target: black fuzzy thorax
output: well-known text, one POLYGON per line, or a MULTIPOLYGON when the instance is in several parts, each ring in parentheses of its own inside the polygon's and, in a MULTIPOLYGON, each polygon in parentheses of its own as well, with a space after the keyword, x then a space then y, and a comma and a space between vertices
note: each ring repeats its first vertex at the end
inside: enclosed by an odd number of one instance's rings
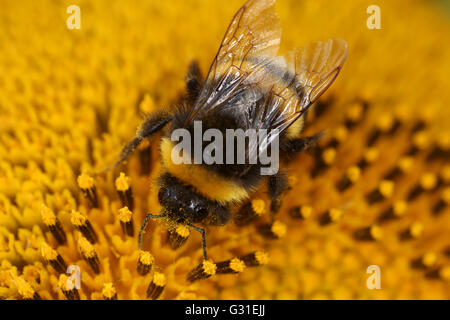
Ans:
MULTIPOLYGON (((216 163, 212 164, 201 163, 203 167, 208 170, 215 173, 224 178, 232 180, 243 187, 248 190, 252 189, 258 186, 263 177, 260 175, 262 165, 259 161, 255 164, 249 164, 247 158, 245 164, 237 164, 237 138, 234 138, 234 164, 226 164, 226 138, 226 130, 231 129, 235 130, 239 129, 246 130, 246 121, 232 112, 226 109, 224 110, 214 110, 198 118, 197 121, 201 121, 202 125, 202 133, 209 129, 215 129, 219 130, 224 138, 223 145, 223 164, 216 163)), ((194 124, 185 125, 190 110, 181 110, 174 116, 169 133, 176 129, 181 128, 188 130, 192 138, 191 145, 191 158, 193 164, 194 158, 194 124)), ((202 140, 202 150, 212 142, 202 140)), ((246 138, 246 150, 248 150, 249 141, 246 138)))

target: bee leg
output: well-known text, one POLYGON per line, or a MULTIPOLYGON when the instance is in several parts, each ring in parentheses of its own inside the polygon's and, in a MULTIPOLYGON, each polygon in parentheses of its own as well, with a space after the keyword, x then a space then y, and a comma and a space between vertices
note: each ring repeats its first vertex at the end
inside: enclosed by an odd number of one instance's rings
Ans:
POLYGON ((142 241, 143 235, 145 232, 145 230, 150 219, 154 219, 166 217, 163 215, 157 215, 147 214, 140 228, 138 239, 138 249, 141 250, 142 248, 142 241))
POLYGON ((205 262, 207 259, 206 242, 206 234, 204 228, 202 228, 189 224, 188 225, 188 226, 196 231, 200 232, 200 233, 202 236, 202 243, 203 255, 205 262))
POLYGON ((201 90, 203 79, 199 66, 198 61, 194 60, 189 65, 187 73, 185 77, 187 96, 187 103, 190 105, 194 104, 201 90))
POLYGON ((268 181, 268 193, 271 200, 270 210, 273 218, 275 214, 279 211, 282 203, 282 195, 288 188, 288 178, 285 172, 280 171, 275 175, 269 176, 268 181))
POLYGON ((287 160, 291 160, 298 154, 302 152, 307 150, 316 145, 323 135, 323 132, 307 137, 295 139, 285 141, 280 146, 283 153, 287 158, 287 160))
POLYGON ((168 115, 167 113, 161 112, 155 112, 157 113, 150 114, 141 126, 136 135, 132 140, 128 142, 122 150, 119 157, 118 161, 112 165, 102 170, 97 173, 102 173, 116 167, 126 160, 145 138, 148 138, 162 129, 166 124, 172 120, 172 116, 168 115))

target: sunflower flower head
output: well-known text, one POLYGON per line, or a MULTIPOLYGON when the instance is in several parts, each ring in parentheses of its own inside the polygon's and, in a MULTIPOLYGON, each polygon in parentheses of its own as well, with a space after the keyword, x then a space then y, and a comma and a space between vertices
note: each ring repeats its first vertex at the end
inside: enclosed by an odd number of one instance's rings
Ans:
POLYGON ((144 114, 178 105, 184 93, 184 74, 191 59, 197 59, 206 73, 232 14, 243 4, 238 0, 220 3, 199 0, 168 2, 160 1, 112 2, 104 0, 77 2, 81 10, 81 29, 66 28, 68 1, 4 1, 0 16, 0 87, 0 299, 330 299, 449 299, 450 269, 450 151, 448 74, 450 47, 444 40, 449 35, 449 19, 426 1, 384 2, 381 7, 382 30, 368 30, 365 19, 368 2, 364 0, 348 2, 279 0, 277 6, 283 29, 282 50, 297 47, 310 41, 341 37, 349 43, 349 59, 333 87, 315 106, 306 123, 305 136, 325 131, 318 145, 294 159, 288 170, 290 187, 274 220, 269 213, 270 202, 265 191, 259 189, 226 226, 207 228, 209 260, 203 260, 200 235, 186 227, 161 220, 150 221, 143 238, 142 248, 138 248, 138 231, 147 213, 159 213, 157 179, 161 170, 157 137, 137 148, 128 162, 108 172, 98 173, 115 162, 123 145, 134 135, 144 114), (375 290, 367 285, 370 265, 380 267, 381 288, 375 290))

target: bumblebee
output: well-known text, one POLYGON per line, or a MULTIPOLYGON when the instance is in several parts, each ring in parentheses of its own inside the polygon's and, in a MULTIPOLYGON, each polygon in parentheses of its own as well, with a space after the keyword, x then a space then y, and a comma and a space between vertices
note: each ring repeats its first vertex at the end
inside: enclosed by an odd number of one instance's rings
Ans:
MULTIPOLYGON (((123 149, 114 167, 126 160, 142 141, 161 131, 160 149, 163 171, 158 180, 158 199, 162 207, 160 215, 147 214, 139 233, 139 249, 142 245, 142 237, 149 219, 164 218, 175 224, 180 224, 202 233, 203 258, 207 260, 205 229, 197 224, 223 226, 231 219, 231 208, 246 200, 264 181, 268 181, 268 193, 271 200, 271 212, 278 211, 281 196, 288 187, 286 175, 282 169, 272 176, 261 175, 261 162, 237 164, 174 163, 171 155, 175 144, 170 138, 172 131, 182 128, 194 132, 194 122, 200 121, 204 129, 214 128, 223 133, 228 129, 274 130, 279 143, 279 155, 294 155, 306 149, 318 139, 319 135, 302 138, 301 133, 307 112, 311 106, 327 89, 333 82, 342 68, 347 56, 347 45, 345 41, 338 39, 312 43, 302 48, 298 48, 283 56, 277 55, 280 43, 281 31, 278 18, 274 8, 275 0, 249 0, 238 10, 226 32, 217 54, 204 80, 197 63, 191 63, 186 78, 186 102, 171 112, 167 111, 150 114, 142 124, 136 135, 123 149)), ((256 147, 247 141, 245 151, 245 160, 256 147)))

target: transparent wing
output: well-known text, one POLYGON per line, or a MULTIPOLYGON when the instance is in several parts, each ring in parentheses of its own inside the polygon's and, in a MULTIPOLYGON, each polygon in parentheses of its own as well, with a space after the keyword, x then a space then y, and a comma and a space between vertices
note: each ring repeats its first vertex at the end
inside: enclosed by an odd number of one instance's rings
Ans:
POLYGON ((347 56, 348 49, 347 44, 344 40, 336 39, 332 39, 325 42, 319 42, 311 43, 302 48, 298 48, 289 53, 284 57, 287 67, 283 77, 276 82, 269 92, 268 98, 265 103, 265 108, 273 112, 269 113, 270 117, 266 119, 267 128, 283 131, 285 129, 308 109, 310 105, 316 101, 326 91, 336 78, 342 68, 347 56))
POLYGON ((284 56, 277 56, 281 35, 279 20, 274 8, 275 0, 249 0, 235 15, 228 29, 208 74, 201 92, 185 121, 185 125, 189 126, 196 119, 205 119, 209 116, 219 117, 222 111, 231 112, 242 123, 242 130, 247 128, 274 130, 263 145, 249 147, 248 154, 264 149, 277 137, 302 115, 327 89, 335 79, 343 66, 348 50, 346 42, 339 39, 313 43, 301 48, 296 49, 284 56))
MULTIPOLYGON (((326 91, 336 78, 342 68, 348 53, 348 48, 347 44, 344 40, 336 39, 332 39, 325 42, 317 42, 308 44, 306 47, 295 49, 284 57, 286 65, 286 69, 283 77, 278 79, 267 94, 265 100, 261 105, 259 112, 262 115, 258 119, 256 128, 272 130, 268 137, 267 141, 258 146, 260 152, 266 150, 268 145, 293 123, 326 91)), ((256 152, 256 150, 249 149, 249 153, 256 152)))
POLYGON ((254 105, 264 95, 263 87, 267 88, 271 84, 264 80, 264 70, 274 63, 279 48, 281 33, 278 17, 274 9, 275 0, 250 0, 237 12, 227 30, 218 52, 211 66, 199 97, 196 102, 186 120, 186 124, 201 116, 218 108, 227 108, 232 107, 239 111, 244 112, 250 106, 254 105))

